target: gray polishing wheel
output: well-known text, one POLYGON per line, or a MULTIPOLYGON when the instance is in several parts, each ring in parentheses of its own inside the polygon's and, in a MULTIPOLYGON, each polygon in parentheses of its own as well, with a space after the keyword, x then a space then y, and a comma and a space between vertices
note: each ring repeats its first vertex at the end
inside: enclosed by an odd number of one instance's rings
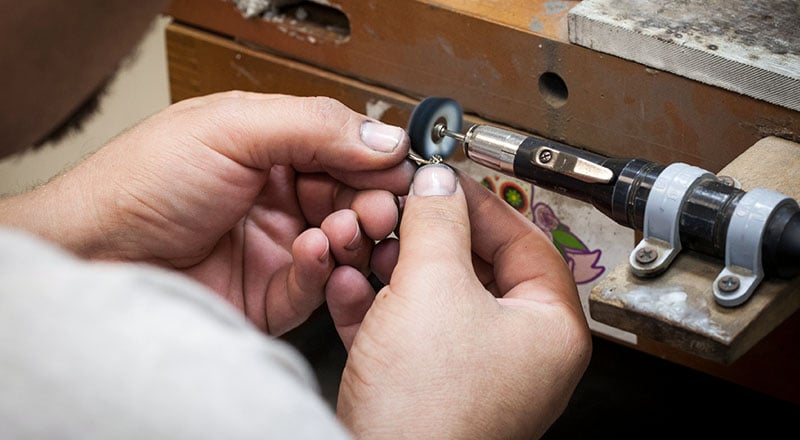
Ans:
POLYGON ((448 98, 428 97, 420 102, 413 111, 410 118, 408 129, 411 145, 411 149, 426 160, 438 154, 443 159, 447 159, 455 153, 458 143, 454 138, 433 136, 433 128, 439 122, 444 122, 448 130, 461 133, 463 121, 463 113, 460 104, 456 101, 448 98))

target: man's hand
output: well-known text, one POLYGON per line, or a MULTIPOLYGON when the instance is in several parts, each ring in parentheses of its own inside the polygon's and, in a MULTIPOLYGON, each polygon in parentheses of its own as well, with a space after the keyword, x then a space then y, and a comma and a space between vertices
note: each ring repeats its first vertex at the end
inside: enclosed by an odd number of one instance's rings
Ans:
MULTIPOLYGON (((534 225, 477 183, 465 177, 458 182, 449 166, 431 165, 419 169, 406 202, 399 233, 399 255, 389 283, 373 300, 369 288, 353 289, 360 275, 346 266, 335 269, 327 288, 328 305, 349 353, 340 389, 338 415, 357 436, 368 438, 534 438, 540 436, 562 412, 590 360, 591 338, 572 277, 556 249, 534 225)), ((391 255, 381 256, 391 262, 391 255)))
POLYGON ((27 194, 0 202, 0 222, 32 231, 85 257, 148 262, 183 271, 212 288, 242 310, 258 327, 278 335, 303 322, 324 300, 324 287, 336 264, 352 266, 367 275, 374 241, 383 239, 393 231, 398 221, 397 196, 407 192, 414 168, 406 159, 408 140, 403 130, 373 121, 330 99, 229 92, 179 102, 122 134, 69 173, 27 194))

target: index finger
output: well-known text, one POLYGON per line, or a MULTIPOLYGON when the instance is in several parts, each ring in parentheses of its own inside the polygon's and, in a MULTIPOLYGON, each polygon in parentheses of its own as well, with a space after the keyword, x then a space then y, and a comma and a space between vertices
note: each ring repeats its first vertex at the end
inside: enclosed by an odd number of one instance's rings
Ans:
POLYGON ((205 145, 242 165, 250 168, 268 170, 275 165, 287 165, 304 172, 359 171, 385 170, 402 164, 409 147, 408 136, 402 128, 381 123, 356 112, 334 99, 322 97, 303 97, 266 95, 242 92, 227 92, 200 99, 199 104, 175 106, 172 125, 177 126, 176 119, 185 118, 185 125, 193 128, 192 135, 205 145))

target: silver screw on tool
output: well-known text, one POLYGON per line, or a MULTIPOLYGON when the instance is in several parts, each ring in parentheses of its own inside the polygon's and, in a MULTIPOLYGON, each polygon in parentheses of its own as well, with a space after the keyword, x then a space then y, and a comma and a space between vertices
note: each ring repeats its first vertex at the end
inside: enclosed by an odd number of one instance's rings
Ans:
POLYGON ((731 275, 726 275, 719 280, 717 284, 720 291, 729 293, 737 290, 740 286, 740 281, 738 277, 731 275))
POLYGON ((658 258, 658 254, 657 250, 650 246, 644 246, 636 252, 635 257, 636 261, 641 264, 645 265, 649 264, 653 262, 658 258))
POLYGON ((734 179, 730 176, 718 176, 720 182, 726 186, 732 187, 736 184, 735 183, 734 179))
POLYGON ((542 163, 547 163, 551 161, 553 156, 553 154, 551 150, 543 149, 539 154, 539 161, 542 163))
POLYGON ((735 188, 739 189, 743 188, 741 184, 738 180, 731 176, 723 175, 719 175, 721 176, 717 176, 720 182, 724 185, 735 188))

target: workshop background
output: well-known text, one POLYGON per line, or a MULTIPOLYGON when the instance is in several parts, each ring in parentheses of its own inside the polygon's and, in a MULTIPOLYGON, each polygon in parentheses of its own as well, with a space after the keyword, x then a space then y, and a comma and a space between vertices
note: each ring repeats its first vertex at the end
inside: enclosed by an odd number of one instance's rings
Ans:
MULTIPOLYGON (((595 337, 594 355, 589 370, 579 386, 567 410, 546 435, 547 439, 608 438, 697 438, 703 436, 742 438, 748 435, 757 435, 761 438, 795 437, 799 408, 795 405, 626 347, 603 337, 595 337)), ((163 17, 158 19, 134 57, 125 65, 102 101, 99 113, 87 123, 80 132, 72 134, 58 144, 0 162, 0 194, 16 193, 32 187, 78 162, 119 132, 170 103, 163 30, 170 19, 163 17)), ((312 364, 319 379, 323 396, 334 408, 340 372, 347 357, 323 308, 307 323, 283 338, 301 351, 312 364)))

